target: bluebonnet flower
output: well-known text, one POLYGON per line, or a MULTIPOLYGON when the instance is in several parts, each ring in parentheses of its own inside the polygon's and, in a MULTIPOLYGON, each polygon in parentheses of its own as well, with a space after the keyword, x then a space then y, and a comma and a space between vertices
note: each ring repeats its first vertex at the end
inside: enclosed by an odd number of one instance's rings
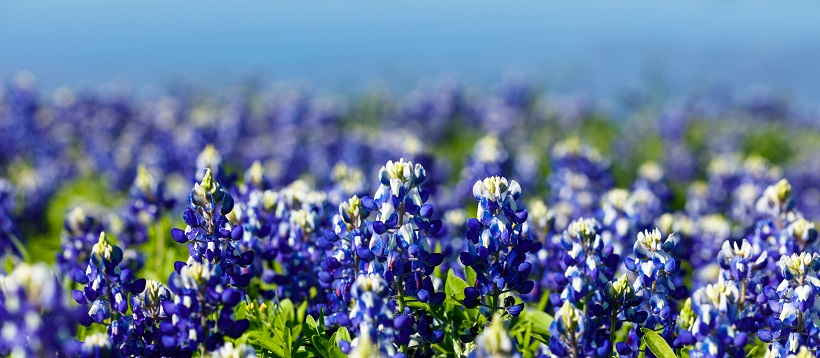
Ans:
POLYGON ((603 228, 601 235, 615 246, 615 252, 620 254, 624 251, 624 247, 632 247, 636 233, 649 229, 655 219, 661 215, 662 211, 661 202, 649 189, 639 188, 632 191, 624 189, 612 189, 603 195, 601 205, 601 221, 603 228))
POLYGON ((70 211, 66 217, 63 227, 64 231, 61 234, 61 249, 57 254, 57 263, 63 273, 70 274, 76 269, 84 270, 88 264, 89 258, 89 254, 92 248, 97 242, 103 227, 99 220, 93 216, 87 215, 85 209, 78 207, 70 211))
POLYGON ((356 279, 351 291, 355 303, 350 314, 350 319, 353 325, 357 327, 359 334, 358 338, 359 342, 352 342, 366 348, 370 344, 375 344, 381 356, 395 356, 396 352, 393 342, 398 330, 403 329, 405 325, 413 326, 413 318, 408 316, 394 320, 395 301, 390 299, 390 288, 382 276, 378 274, 360 274, 356 279))
MULTIPOLYGON (((756 225, 752 243, 767 250, 775 263, 783 256, 809 251, 813 244, 817 242, 818 233, 813 223, 805 219, 801 213, 794 209, 795 203, 793 188, 787 180, 783 179, 765 189, 762 196, 757 200, 756 209, 765 216, 756 225)), ((779 268, 773 266, 769 268, 776 272, 779 268)))
POLYGON ((111 244, 106 234, 102 232, 97 243, 92 247, 91 256, 86 271, 75 268, 72 275, 74 280, 79 283, 85 285, 82 290, 75 290, 71 293, 77 302, 87 313, 81 317, 80 323, 87 327, 92 323, 109 324, 109 334, 113 336, 117 335, 115 322, 129 311, 129 296, 142 293, 146 283, 145 279, 135 279, 130 269, 121 270, 119 265, 123 257, 123 252, 118 246, 111 244))
POLYGON ((630 356, 637 352, 638 348, 637 339, 635 331, 631 330, 625 342, 615 342, 615 334, 618 329, 618 322, 626 322, 641 321, 641 316, 645 314, 638 311, 643 300, 630 285, 628 275, 622 275, 621 277, 608 283, 604 289, 604 297, 603 302, 592 307, 593 313, 601 317, 609 317, 609 340, 610 344, 615 343, 614 347, 620 355, 626 356, 630 356))
POLYGON ((162 305, 167 301, 173 302, 170 291, 159 282, 154 280, 146 280, 145 289, 141 293, 132 295, 130 299, 132 310, 130 315, 121 316, 119 320, 111 323, 112 344, 125 356, 134 356, 169 355, 178 354, 174 347, 170 349, 164 347, 161 340, 160 323, 167 318, 162 305))
POLYGON ((497 312, 486 329, 474 339, 476 348, 469 353, 469 358, 480 358, 521 357, 507 331, 504 326, 502 316, 497 312))
POLYGON ((537 300, 548 291, 558 291, 563 289, 564 285, 563 275, 566 269, 561 260, 556 260, 564 250, 561 232, 556 231, 555 212, 547 207, 543 201, 536 200, 529 203, 527 226, 534 241, 540 242, 540 249, 531 253, 533 265, 533 275, 536 279, 536 284, 532 292, 524 297, 530 300, 537 300))
MULTIPOLYGON (((266 262, 274 260, 277 253, 271 239, 271 234, 281 219, 275 216, 274 211, 278 195, 271 188, 270 180, 266 175, 260 162, 256 162, 245 172, 244 181, 239 184, 237 196, 233 210, 225 216, 232 227, 242 227, 242 235, 235 243, 240 252, 254 251, 254 259, 250 266, 242 268, 256 277, 263 275, 266 262)), ((264 294, 269 295, 265 290, 264 294)))
POLYGON ((324 235, 318 239, 320 248, 329 248, 331 253, 320 262, 321 270, 318 275, 321 282, 329 287, 327 295, 327 307, 330 315, 326 321, 331 324, 337 323, 346 326, 350 326, 350 321, 347 316, 348 306, 352 300, 351 289, 358 273, 363 273, 368 259, 372 259, 374 255, 369 249, 368 243, 372 233, 367 221, 370 212, 362 205, 362 200, 355 195, 348 200, 340 204, 338 214, 334 216, 334 231, 326 231, 324 235))
POLYGON ((535 243, 522 231, 528 216, 526 209, 518 209, 517 202, 521 194, 521 188, 515 180, 508 182, 506 178, 494 176, 476 182, 473 189, 474 196, 479 202, 477 217, 468 220, 468 251, 459 255, 463 265, 472 267, 477 275, 475 282, 468 282, 469 287, 465 288, 465 306, 471 308, 481 304, 491 308, 490 315, 495 314, 496 310, 503 308, 512 316, 518 316, 523 308, 523 303, 514 304, 514 298, 505 299, 503 307, 501 302, 503 294, 515 291, 521 294, 528 294, 534 287, 534 282, 529 280, 529 275, 532 269, 532 263, 527 261, 528 252, 538 252, 540 244, 535 243))
POLYGON ((759 321, 771 312, 766 306, 760 307, 754 298, 763 292, 769 278, 763 275, 758 272, 766 266, 767 253, 756 250, 744 239, 741 244, 725 242, 718 256, 717 260, 721 268, 720 280, 715 284, 710 284, 695 291, 691 300, 687 301, 678 320, 678 337, 675 342, 677 346, 694 344, 694 348, 689 351, 692 357, 736 356, 745 354, 746 345, 753 342, 753 334, 759 327, 759 321))
POLYGON ((0 355, 18 357, 37 356, 41 357, 62 356, 75 356, 78 352, 78 346, 74 338, 77 325, 77 311, 69 305, 56 275, 43 264, 32 265, 20 263, 5 277, 0 274, 0 355))
POLYGON ((631 289, 635 292, 624 291, 621 285, 613 285, 613 290, 618 294, 614 295, 621 302, 617 305, 625 308, 623 318, 613 315, 610 331, 617 328, 615 323, 622 320, 631 322, 635 324, 629 332, 626 341, 616 343, 615 347, 621 356, 633 357, 638 354, 638 341, 642 334, 640 330, 643 326, 652 330, 661 329, 661 336, 671 343, 675 336, 675 323, 677 318, 674 301, 683 297, 687 294, 686 288, 682 284, 682 278, 674 276, 680 270, 680 261, 675 259, 672 254, 676 243, 675 235, 670 235, 664 241, 659 230, 649 231, 639 232, 633 248, 633 257, 627 257, 624 261, 625 266, 628 270, 636 273, 635 281, 631 289), (622 290, 614 290, 620 286, 622 290))
POLYGON ((199 346, 202 353, 215 350, 224 344, 224 337, 238 338, 249 326, 249 321, 245 319, 237 320, 234 314, 234 308, 244 297, 243 292, 228 286, 220 264, 213 264, 206 260, 199 262, 190 258, 187 264, 175 265, 176 269, 169 279, 169 288, 173 294, 173 301, 165 300, 161 306, 166 317, 160 325, 162 346, 166 349, 178 349, 178 354, 190 356, 199 346))
MULTIPOLYGON (((566 267, 563 277, 556 278, 566 285, 560 295, 560 300, 568 300, 575 303, 581 302, 588 305, 591 303, 592 295, 596 293, 598 286, 602 288, 614 277, 615 269, 621 257, 614 253, 614 247, 600 235, 601 227, 596 219, 583 218, 572 222, 564 233, 561 241, 565 251, 562 256, 562 261, 566 267)), ((558 300, 557 294, 553 294, 552 302, 558 300)))
POLYGON ((604 288, 614 278, 615 270, 621 257, 614 253, 614 246, 601 235, 602 229, 598 221, 594 219, 584 218, 572 222, 564 233, 562 239, 563 252, 560 257, 566 271, 561 275, 555 275, 555 279, 562 288, 561 293, 551 293, 550 300, 554 307, 559 307, 562 301, 566 301, 583 308, 582 318, 585 322, 586 329, 582 347, 578 347, 578 352, 586 356, 605 356, 610 353, 612 346, 610 338, 610 332, 603 322, 611 321, 609 313, 618 313, 605 306, 606 296, 604 288))
POLYGON ((584 314, 581 310, 575 307, 569 300, 565 300, 562 306, 558 309, 550 326, 550 341, 549 348, 553 356, 562 357, 578 358, 584 356, 582 349, 583 345, 582 341, 586 330, 584 314))
POLYGON ((234 206, 233 198, 222 185, 214 180, 210 170, 206 170, 201 183, 196 183, 189 196, 189 204, 185 209, 182 216, 187 226, 184 231, 176 228, 172 229, 171 234, 174 240, 181 243, 187 243, 190 255, 189 261, 206 262, 220 266, 220 273, 225 275, 226 283, 239 287, 244 287, 248 285, 252 275, 243 269, 251 264, 254 258, 254 251, 247 251, 240 253, 236 246, 235 242, 243 238, 244 230, 241 226, 230 227, 226 215, 232 211, 234 206))
POLYGON ((420 165, 402 160, 397 162, 389 161, 379 171, 380 183, 374 198, 366 197, 362 198, 362 205, 366 210, 376 214, 375 220, 368 224, 368 230, 372 232, 369 243, 369 251, 356 247, 356 254, 362 262, 365 272, 382 274, 394 294, 398 299, 398 310, 397 321, 402 321, 396 341, 403 351, 411 339, 419 338, 422 342, 439 343, 443 338, 443 331, 430 329, 431 324, 424 309, 411 309, 405 302, 411 298, 432 305, 440 305, 445 299, 445 292, 436 292, 432 275, 436 266, 440 265, 444 258, 442 254, 433 252, 427 236, 436 234, 441 230, 442 224, 441 220, 432 219, 434 211, 432 205, 426 202, 429 196, 429 190, 420 188, 426 178, 426 170, 420 165))
POLYGON ((774 317, 769 322, 769 328, 758 330, 758 337, 765 342, 771 342, 770 353, 772 357, 783 357, 789 354, 797 353, 800 347, 806 347, 815 353, 820 346, 820 327, 816 324, 820 318, 820 304, 816 301, 817 294, 820 290, 820 280, 817 275, 820 270, 820 255, 816 253, 811 254, 804 252, 781 257, 779 263, 783 279, 776 289, 772 287, 765 287, 763 293, 774 313, 774 317))

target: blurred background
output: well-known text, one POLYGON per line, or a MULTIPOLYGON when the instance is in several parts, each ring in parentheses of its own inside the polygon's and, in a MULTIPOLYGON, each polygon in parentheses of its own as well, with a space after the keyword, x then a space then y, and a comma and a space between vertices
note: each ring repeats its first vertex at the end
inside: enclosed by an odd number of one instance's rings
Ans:
POLYGON ((407 91, 423 80, 453 72, 466 84, 484 86, 498 82, 505 69, 519 69, 556 92, 583 91, 615 98, 626 89, 647 84, 668 94, 679 94, 717 82, 742 88, 761 84, 803 99, 819 99, 820 64, 820 3, 809 1, 796 1, 783 4, 761 1, 675 1, 666 3, 634 1, 627 5, 601 1, 579 3, 523 1, 514 5, 492 2, 455 1, 444 3, 424 1, 400 4, 369 0, 325 4, 255 1, 232 4, 215 1, 201 1, 118 3, 96 0, 74 4, 36 0, 0 4, 0 77, 6 78, 23 69, 37 75, 39 88, 50 90, 62 85, 91 86, 118 80, 138 88, 162 86, 172 79, 183 78, 221 86, 234 83, 250 75, 264 75, 267 80, 290 80, 309 84, 312 88, 359 92, 376 83, 398 91, 407 91))
POLYGON ((246 1, 238 4, 213 1, 53 2, 37 0, 0 4, 0 233, 26 243, 33 259, 53 261, 61 231, 70 226, 69 210, 80 206, 106 224, 117 228, 117 214, 127 209, 139 165, 168 184, 168 197, 178 200, 172 216, 175 221, 198 168, 218 164, 225 167, 221 183, 239 183, 246 169, 258 161, 275 189, 302 178, 312 186, 333 193, 331 208, 347 195, 371 192, 378 168, 389 159, 406 158, 426 164, 438 204, 446 210, 471 205, 470 188, 475 179, 501 174, 518 180, 530 198, 558 199, 559 190, 582 178, 600 180, 597 196, 613 187, 629 188, 644 176, 669 184, 663 210, 685 210, 697 217, 714 212, 726 214, 739 235, 753 223, 754 201, 765 187, 781 177, 789 177, 802 199, 797 202, 808 218, 820 212, 820 182, 815 180, 820 164, 820 3, 812 1, 777 3, 761 1, 632 1, 628 6, 605 1, 571 3, 524 1, 514 4, 468 1, 395 3, 364 1, 324 3, 246 1), (558 176, 573 156, 584 159, 581 174, 601 177, 558 176))

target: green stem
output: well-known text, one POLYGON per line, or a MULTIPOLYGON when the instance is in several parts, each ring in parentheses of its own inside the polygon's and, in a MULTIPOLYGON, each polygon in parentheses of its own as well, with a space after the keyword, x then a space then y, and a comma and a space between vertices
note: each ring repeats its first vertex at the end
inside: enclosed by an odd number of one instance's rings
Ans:
POLYGON ((610 337, 611 351, 614 358, 616 356, 615 341, 615 331, 617 320, 618 306, 617 308, 617 305, 613 307, 613 313, 611 317, 610 326, 610 337))
POLYGON ((492 310, 491 315, 494 315, 495 313, 499 308, 500 293, 498 287, 494 283, 494 290, 492 300, 492 310))

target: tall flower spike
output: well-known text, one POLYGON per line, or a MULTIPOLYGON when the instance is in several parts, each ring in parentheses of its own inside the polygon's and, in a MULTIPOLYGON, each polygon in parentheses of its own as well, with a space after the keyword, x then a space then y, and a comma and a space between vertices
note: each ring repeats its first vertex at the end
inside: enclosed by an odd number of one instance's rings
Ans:
POLYGON ((515 304, 515 298, 509 295, 502 305, 502 294, 515 291, 521 294, 528 294, 534 289, 534 282, 528 279, 533 265, 527 259, 528 253, 540 250, 540 243, 534 243, 523 230, 529 213, 524 209, 518 209, 517 202, 521 195, 521 188, 515 180, 508 182, 506 178, 493 176, 476 182, 473 188, 474 197, 479 201, 477 217, 468 220, 467 225, 468 251, 461 253, 460 259, 463 264, 472 268, 477 273, 476 282, 468 282, 469 287, 465 288, 465 306, 469 308, 484 305, 491 308, 487 318, 493 317, 498 310, 503 309, 512 316, 518 316, 523 309, 523 303, 515 304))
POLYGON ((86 308, 89 320, 80 320, 86 327, 93 322, 101 324, 110 319, 116 320, 129 310, 128 301, 129 295, 141 293, 145 287, 146 279, 139 279, 135 280, 130 269, 121 270, 118 265, 123 260, 123 253, 121 249, 109 241, 106 234, 101 232, 98 241, 92 248, 89 263, 85 272, 79 269, 74 269, 73 276, 75 281, 86 286, 81 290, 74 290, 73 295, 78 304, 86 308))
POLYGON ((171 234, 174 240, 181 243, 188 243, 191 260, 199 262, 207 261, 213 264, 218 264, 231 285, 242 287, 247 286, 252 275, 243 269, 253 263, 254 251, 239 252, 236 242, 243 238, 244 230, 242 226, 230 226, 226 215, 232 211, 234 206, 234 200, 224 187, 214 180, 210 170, 206 169, 201 182, 195 183, 189 198, 189 203, 183 213, 183 218, 187 226, 185 231, 176 228, 172 229, 171 234))
POLYGON ((556 313, 550 327, 551 336, 549 346, 551 352, 554 356, 563 357, 578 358, 583 356, 581 349, 582 345, 581 341, 585 331, 584 315, 582 311, 576 308, 570 301, 565 301, 556 313))
POLYGON ((675 328, 673 324, 676 315, 673 310, 673 301, 683 298, 687 292, 681 281, 676 275, 680 268, 680 261, 672 255, 677 241, 675 235, 671 234, 665 239, 657 228, 652 231, 639 232, 633 248, 633 257, 626 258, 624 264, 628 270, 636 273, 636 280, 633 286, 640 301, 640 305, 633 316, 626 318, 637 325, 633 330, 638 334, 640 326, 655 330, 659 325, 663 330, 661 334, 667 341, 672 342, 675 336, 675 328))
POLYGON ((427 202, 430 190, 421 188, 427 176, 425 169, 420 165, 402 159, 396 162, 389 161, 379 171, 380 185, 373 198, 365 197, 361 199, 362 205, 366 210, 375 214, 375 220, 366 224, 370 233, 368 246, 369 250, 356 249, 356 253, 365 272, 382 274, 398 301, 398 313, 396 317, 396 325, 401 328, 396 337, 396 343, 404 352, 411 339, 418 339, 423 342, 439 343, 444 337, 442 330, 432 330, 431 320, 424 309, 409 307, 406 301, 411 298, 435 306, 442 304, 445 298, 444 292, 436 292, 432 275, 436 267, 442 263, 444 256, 440 253, 433 252, 428 237, 437 234, 442 228, 441 220, 432 219, 434 212, 433 206, 427 202))

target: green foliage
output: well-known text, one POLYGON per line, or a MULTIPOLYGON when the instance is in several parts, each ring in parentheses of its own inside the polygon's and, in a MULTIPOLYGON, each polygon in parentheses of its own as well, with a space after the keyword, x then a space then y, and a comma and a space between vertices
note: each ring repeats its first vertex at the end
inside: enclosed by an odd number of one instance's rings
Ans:
POLYGON ((509 332, 511 337, 515 339, 518 345, 518 350, 522 352, 525 358, 529 357, 533 357, 533 354, 541 344, 548 345, 550 337, 549 327, 554 318, 543 311, 532 308, 527 308, 517 318, 513 319, 509 332))
POLYGON ((251 345, 263 354, 282 358, 299 357, 309 357, 308 353, 301 349, 305 340, 299 338, 302 333, 306 316, 307 302, 303 302, 297 309, 290 300, 286 299, 276 304, 269 302, 264 302, 260 304, 248 303, 239 305, 236 310, 237 319, 247 318, 250 322, 250 328, 240 337, 236 339, 236 343, 251 345))
POLYGON ((304 331, 307 338, 311 345, 305 348, 317 357, 340 358, 344 358, 346 356, 337 345, 337 341, 330 338, 326 335, 323 318, 320 314, 318 321, 314 320, 312 316, 307 316, 304 325, 304 331))
POLYGON ((656 356, 660 358, 675 358, 676 356, 674 352, 667 342, 659 335, 655 332, 650 329, 646 328, 642 328, 642 332, 644 333, 642 340, 651 351, 656 356))

